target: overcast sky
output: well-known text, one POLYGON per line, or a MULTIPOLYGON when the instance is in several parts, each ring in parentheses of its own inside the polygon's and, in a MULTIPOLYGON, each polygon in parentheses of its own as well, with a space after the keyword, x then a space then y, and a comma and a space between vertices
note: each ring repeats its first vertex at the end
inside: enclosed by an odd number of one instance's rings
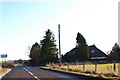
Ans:
POLYGON ((28 46, 32 46, 37 41, 40 45, 40 40, 42 40, 45 35, 45 31, 48 29, 51 29, 55 35, 56 43, 58 46, 58 24, 62 25, 61 26, 61 46, 62 54, 64 54, 68 51, 75 47, 77 33, 79 32, 84 36, 86 40, 88 45, 92 45, 94 44, 100 49, 105 52, 110 51, 116 42, 118 42, 118 1, 120 0, 42 0, 38 1, 32 1, 20 2, 22 1, 17 2, 13 1, 9 2, 1 1, 0 4, 0 54, 8 54, 8 60, 21 59, 28 59, 28 53, 25 52, 28 51, 28 46))

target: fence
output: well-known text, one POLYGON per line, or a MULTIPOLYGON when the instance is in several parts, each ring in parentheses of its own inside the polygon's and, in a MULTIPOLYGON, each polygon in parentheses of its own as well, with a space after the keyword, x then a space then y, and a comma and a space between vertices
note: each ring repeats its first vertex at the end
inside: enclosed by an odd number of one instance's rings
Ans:
POLYGON ((116 75, 120 76, 120 63, 108 63, 104 64, 92 63, 65 63, 61 65, 57 64, 49 64, 46 66, 52 66, 52 67, 61 69, 74 71, 79 72, 85 72, 94 73, 103 74, 116 75))

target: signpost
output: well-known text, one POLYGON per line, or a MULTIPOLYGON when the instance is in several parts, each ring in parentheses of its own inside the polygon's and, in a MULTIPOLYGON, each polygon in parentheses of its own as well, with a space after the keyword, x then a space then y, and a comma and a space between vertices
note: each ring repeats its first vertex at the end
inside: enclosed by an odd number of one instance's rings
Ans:
POLYGON ((6 58, 7 56, 7 54, 3 54, 2 53, 1 58, 6 58))
MULTIPOLYGON (((2 67, 4 67, 3 60, 5 58, 7 58, 7 54, 1 54, 0 56, 2 59, 2 67)), ((6 65, 6 61, 5 59, 5 63, 6 65)))

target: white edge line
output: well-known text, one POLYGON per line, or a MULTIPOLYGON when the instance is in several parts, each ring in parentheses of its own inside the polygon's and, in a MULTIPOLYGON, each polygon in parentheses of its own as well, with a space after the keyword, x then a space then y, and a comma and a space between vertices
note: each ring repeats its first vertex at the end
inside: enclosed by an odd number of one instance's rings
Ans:
POLYGON ((12 70, 10 68, 7 72, 0 76, 1 79, 4 75, 5 75, 10 71, 12 70))

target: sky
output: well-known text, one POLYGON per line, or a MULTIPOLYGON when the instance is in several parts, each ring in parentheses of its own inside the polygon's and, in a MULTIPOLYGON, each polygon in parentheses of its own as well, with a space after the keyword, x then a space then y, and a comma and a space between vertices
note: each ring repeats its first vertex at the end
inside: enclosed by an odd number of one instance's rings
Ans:
POLYGON ((88 45, 92 45, 94 44, 100 49, 104 52, 110 51, 116 42, 118 43, 118 1, 120 0, 38 0, 40 1, 34 0, 36 1, 28 0, 20 0, 14 1, 16 0, 9 1, 5 0, 1 0, 0 3, 0 54, 6 54, 8 55, 7 60, 25 59, 29 59, 28 54, 29 56, 29 50, 28 46, 32 47, 32 45, 37 41, 40 45, 40 40, 42 40, 45 35, 45 31, 48 29, 52 30, 52 31, 55 36, 57 46, 58 44, 58 24, 60 24, 61 28, 61 48, 62 54, 64 54, 69 51, 73 48, 75 47, 77 34, 79 32, 84 36, 88 45))

